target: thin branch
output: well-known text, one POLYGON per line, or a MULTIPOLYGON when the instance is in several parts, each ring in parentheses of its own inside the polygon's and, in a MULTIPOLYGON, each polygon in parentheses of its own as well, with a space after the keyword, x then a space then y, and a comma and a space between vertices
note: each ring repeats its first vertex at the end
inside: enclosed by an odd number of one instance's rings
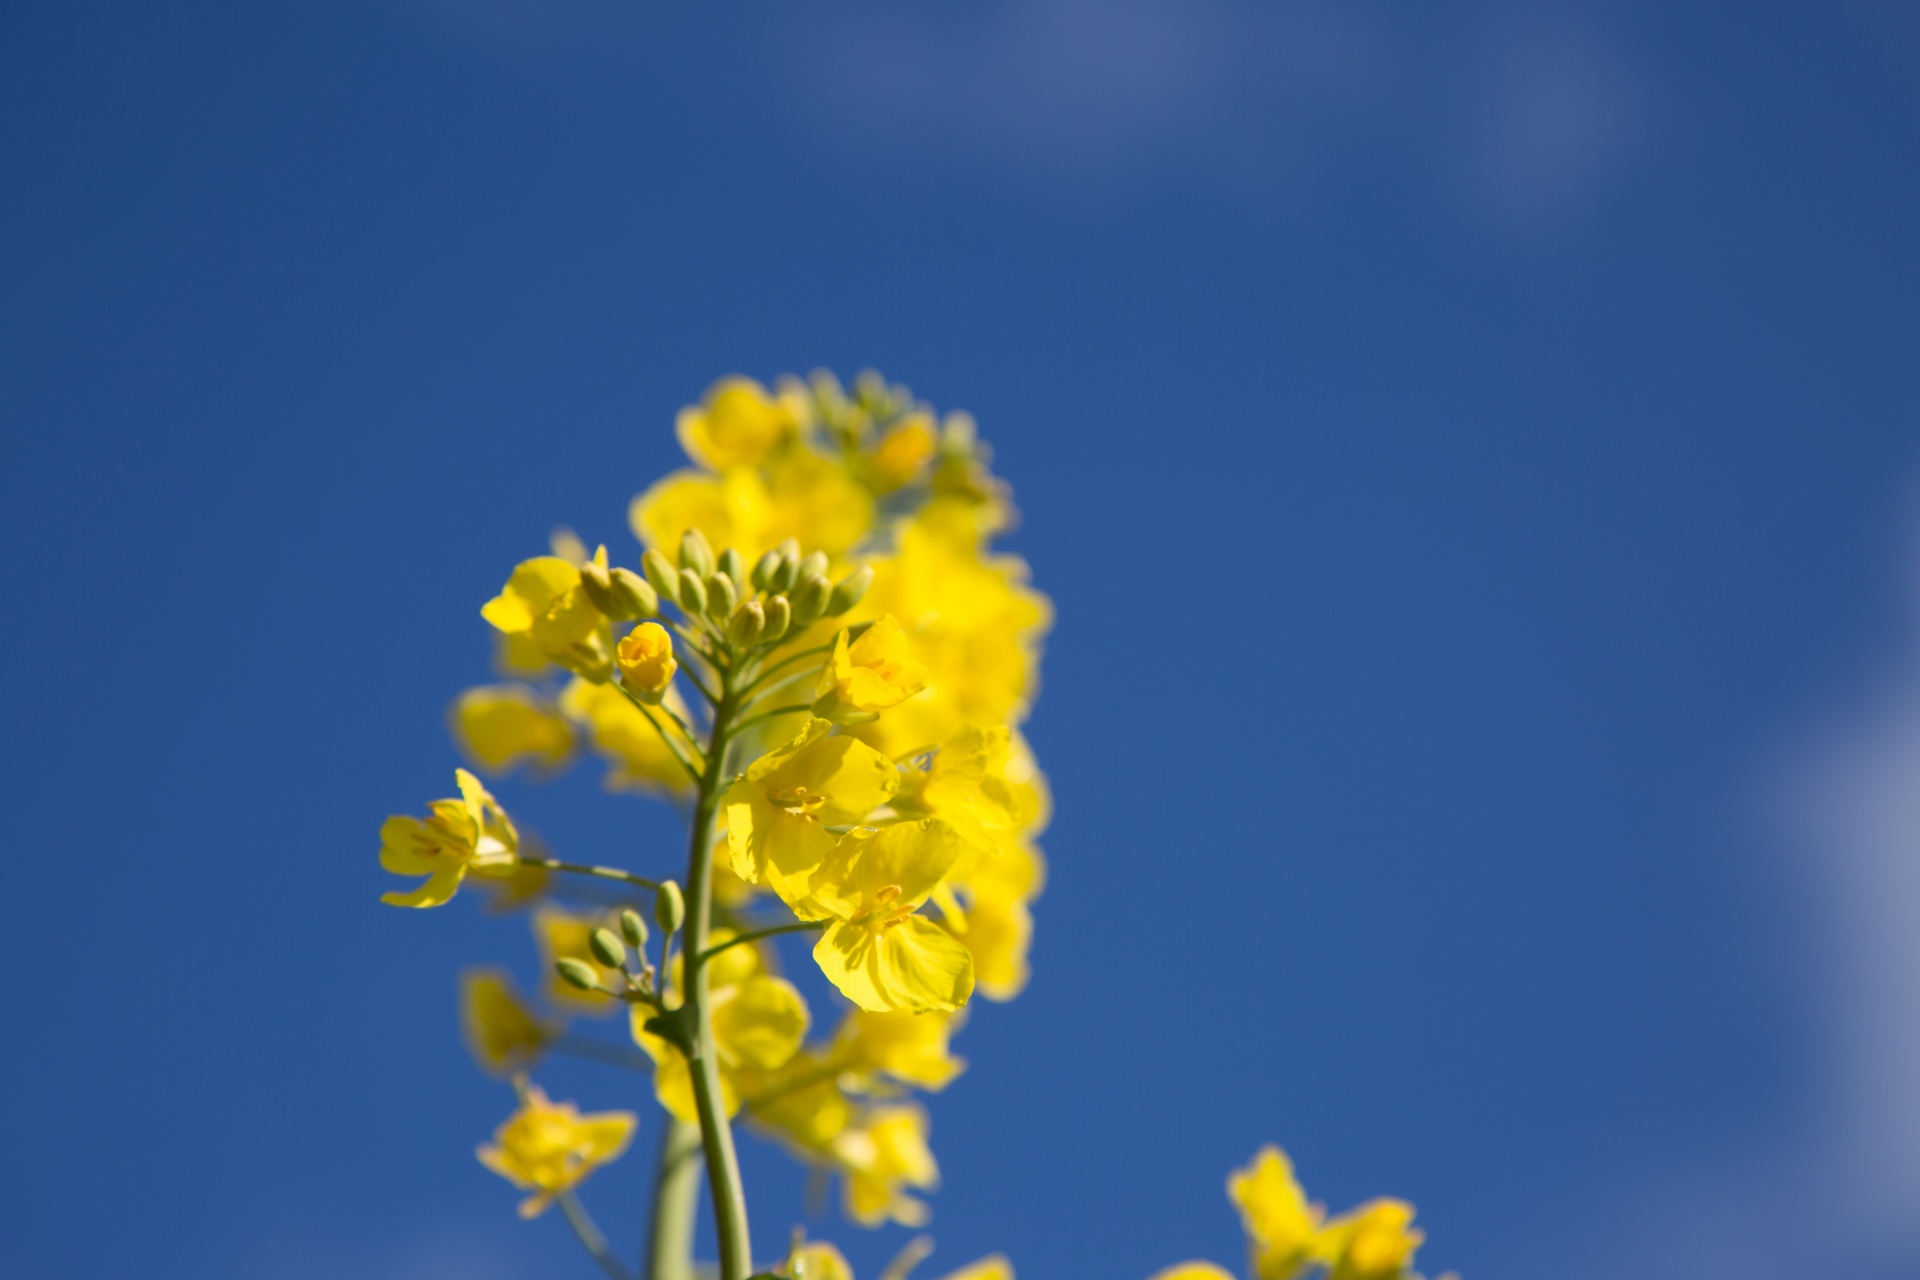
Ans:
POLYGON ((762 929, 737 936, 701 952, 697 962, 703 966, 720 953, 735 946, 782 934, 823 929, 832 921, 800 921, 762 929))
POLYGON ((636 1071, 649 1072, 653 1069, 652 1059, 642 1051, 632 1047, 594 1039, 589 1037, 569 1033, 558 1036, 548 1047, 555 1052, 636 1071))
POLYGON ((582 1244, 611 1280, 633 1280, 629 1274, 612 1252, 606 1240, 571 1190, 563 1190, 554 1197, 572 1229, 582 1244))
POLYGON ((816 655, 823 655, 832 651, 834 644, 827 644, 795 652, 759 673, 753 682, 740 692, 744 695, 750 695, 774 673, 794 663, 816 655))
POLYGON ((582 865, 548 858, 520 857, 519 864, 543 869, 618 881, 638 886, 650 890, 657 890, 659 882, 612 867, 582 865))
POLYGON ((703 777, 702 769, 695 766, 687 753, 668 731, 658 718, 653 707, 640 698, 623 684, 618 684, 620 691, 647 718, 689 778, 698 787, 703 777))

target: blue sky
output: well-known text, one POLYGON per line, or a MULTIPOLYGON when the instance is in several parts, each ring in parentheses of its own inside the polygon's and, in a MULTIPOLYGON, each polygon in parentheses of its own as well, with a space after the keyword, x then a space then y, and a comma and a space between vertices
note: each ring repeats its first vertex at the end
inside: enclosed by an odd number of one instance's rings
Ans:
MULTIPOLYGON (((627 553, 626 500, 676 461, 671 415, 719 374, 872 366, 978 418, 1026 516, 1012 540, 1060 609, 1031 733, 1059 800, 1029 993, 978 1013, 958 1045, 974 1065, 931 1109, 943 1172, 929 1275, 996 1247, 1034 1276, 1139 1277, 1185 1256, 1240 1257, 1221 1178, 1264 1140, 1281 1141, 1335 1206, 1390 1192, 1421 1206, 1429 1270, 1504 1277, 1913 1275, 1920 1267, 1920 951, 1920 695, 1914 600, 1920 392, 1920 25, 1903 5, 1472 5, 1449 8, 1134 0, 880 6, 461 0, 169 6, 16 0, 0 16, 0 517, 23 565, 1 647, 13 679, 3 784, 14 862, 0 946, 11 984, 3 1262, 8 1275, 512 1280, 593 1273, 552 1219, 526 1226, 470 1152, 507 1106, 456 1042, 452 975, 469 960, 533 965, 520 928, 456 908, 422 917, 378 907, 377 824, 447 789, 446 702, 487 672, 478 603, 561 522, 627 553)), ((588 771, 501 794, 559 849, 673 859, 668 815, 600 792, 588 771)), ((757 1234, 770 1249, 807 1208, 794 1167, 757 1144, 746 1159, 757 1234)), ((637 1239, 643 1160, 600 1174, 588 1197, 617 1242, 637 1239)), ((635 1081, 582 1065, 553 1071, 550 1086, 597 1108, 640 1099, 635 1081)), ((871 1276, 903 1237, 817 1221, 871 1276)))

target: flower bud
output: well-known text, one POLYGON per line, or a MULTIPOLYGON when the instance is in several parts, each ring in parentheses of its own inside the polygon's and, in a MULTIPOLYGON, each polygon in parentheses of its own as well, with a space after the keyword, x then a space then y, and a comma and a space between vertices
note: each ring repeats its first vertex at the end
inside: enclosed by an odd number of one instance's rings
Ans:
POLYGON ((734 580, 722 572, 715 571, 705 579, 706 610, 716 621, 728 618, 738 602, 738 593, 734 580))
POLYGON ((668 880, 661 883, 656 891, 654 903, 655 918, 660 928, 669 935, 679 930, 685 919, 685 904, 681 889, 675 881, 668 880))
POLYGON ((630 908, 621 911, 619 918, 620 930, 626 941, 637 950, 644 950, 648 942, 649 934, 645 920, 635 911, 630 908))
POLYGON ((697 529, 688 529, 683 535, 679 551, 680 568, 692 570, 704 578, 713 571, 715 564, 714 554, 704 535, 697 529))
POLYGON ((679 588, 679 571, 668 557, 657 549, 650 549, 643 555, 642 566, 646 579, 655 589, 661 599, 677 602, 679 588))
POLYGON ((797 541, 789 536, 775 550, 780 562, 769 580, 769 589, 775 592, 785 593, 790 591, 799 578, 800 551, 797 541))
POLYGON ((831 587, 826 577, 817 575, 804 578, 796 588, 791 598, 792 624, 793 628, 802 628, 810 624, 822 615, 831 592, 831 587))
POLYGON ((657 617, 659 610, 659 599, 654 587, 638 574, 623 567, 616 567, 610 570, 611 596, 619 611, 609 616, 625 619, 657 617))
POLYGON ((646 622, 635 628, 619 641, 616 658, 624 686, 643 702, 658 704, 672 683, 677 667, 670 636, 658 623, 646 622))
POLYGON ((566 957, 556 961, 555 967, 560 977, 570 985, 583 991, 603 991, 597 971, 587 962, 571 957, 566 957))
POLYGON ((874 571, 869 565, 862 565, 844 578, 832 588, 826 608, 826 614, 834 616, 844 613, 858 603, 864 597, 874 578, 874 571))
POLYGON ((775 589, 770 584, 779 570, 782 560, 780 554, 774 550, 769 550, 762 555, 755 565, 751 577, 751 585, 758 590, 771 592, 775 589))
POLYGON ((611 618, 618 618, 617 607, 614 601, 612 580, 607 565, 591 560, 579 566, 581 588, 589 601, 599 612, 611 618))
POLYGON ((678 602, 690 617, 704 613, 707 605, 707 594, 703 577, 690 567, 680 572, 677 593, 678 602))
POLYGON ((625 966, 626 954, 620 939, 610 930, 603 928, 597 928, 589 936, 588 947, 595 960, 607 968, 621 969, 625 966))
POLYGON ((766 625, 765 607, 757 600, 748 600, 740 605, 732 614, 727 625, 727 633, 730 643, 740 647, 750 647, 760 641, 766 625))
POLYGON ((725 575, 731 579, 737 588, 744 590, 748 583, 748 579, 744 559, 736 549, 728 546, 716 560, 716 571, 725 575))
POLYGON ((788 598, 783 595, 774 595, 766 602, 765 611, 766 623, 761 637, 762 643, 772 643, 782 638, 787 632, 792 620, 791 607, 788 598))
POLYGON ((829 558, 825 552, 817 550, 808 554, 799 561, 798 578, 803 581, 810 576, 827 577, 829 565, 829 558))

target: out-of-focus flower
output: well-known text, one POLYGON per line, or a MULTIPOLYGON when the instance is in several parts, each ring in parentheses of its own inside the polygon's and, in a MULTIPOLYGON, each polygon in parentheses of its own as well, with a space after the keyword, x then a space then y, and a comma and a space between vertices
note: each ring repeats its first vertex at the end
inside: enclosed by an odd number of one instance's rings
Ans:
POLYGON ((938 439, 929 414, 915 413, 905 417, 888 430, 875 445, 867 460, 869 479, 875 491, 883 494, 892 492, 919 480, 938 449, 938 439))
POLYGON ((925 1203, 906 1193, 910 1190, 930 1190, 938 1185, 938 1168, 927 1141, 926 1113, 915 1105, 876 1108, 860 1123, 842 1132, 834 1141, 834 1151, 845 1179, 845 1208, 850 1219, 873 1227, 890 1220, 909 1226, 922 1226, 930 1217, 925 1203))
POLYGON ((833 1060, 848 1072, 858 1076, 880 1075, 931 1090, 941 1090, 965 1069, 966 1062, 950 1053, 950 1038, 965 1018, 963 1013, 873 1012, 858 1008, 847 1015, 836 1034, 832 1051, 833 1060))
POLYGON ((798 423, 794 405, 789 398, 772 396, 759 382, 737 375, 720 379, 708 390, 702 404, 681 409, 676 421, 676 432, 683 447, 693 460, 718 472, 737 466, 755 466, 794 432, 798 423))
POLYGON ((578 961, 593 967, 601 987, 620 987, 624 981, 620 972, 601 964, 593 955, 589 942, 594 929, 613 926, 618 922, 604 915, 583 916, 557 906, 546 905, 534 910, 531 925, 542 962, 542 972, 545 976, 544 996, 550 1003, 579 1012, 606 1015, 621 1007, 618 999, 603 990, 585 991, 558 978, 556 963, 562 959, 578 961))
POLYGON ((911 646, 894 617, 884 613, 855 641, 849 642, 847 629, 841 630, 815 690, 814 714, 832 720, 872 716, 896 706, 927 688, 927 668, 912 657, 911 646))
POLYGON ((849 1264, 837 1248, 830 1243, 819 1241, 809 1241, 798 1246, 793 1250, 787 1262, 784 1273, 794 1280, 853 1280, 853 1273, 849 1264))
POLYGON ((1330 1267, 1328 1280, 1395 1280, 1406 1273, 1425 1234, 1412 1226, 1415 1211, 1412 1205, 1398 1199, 1380 1198, 1367 1203, 1327 1224, 1316 1242, 1316 1255, 1330 1267))
POLYGON ((1275 1145, 1262 1146, 1249 1166, 1234 1172, 1227 1181, 1228 1194, 1239 1210, 1252 1247, 1255 1271, 1260 1280, 1291 1280, 1312 1261, 1319 1238, 1322 1209, 1308 1203, 1288 1157, 1275 1145))
POLYGON ((502 774, 522 762, 529 762, 545 772, 557 769, 567 761, 576 743, 573 727, 551 702, 530 686, 519 684, 499 684, 468 689, 454 702, 450 716, 453 735, 461 750, 482 770, 502 774))
POLYGON ((499 969, 476 969, 461 975, 461 1017, 463 1032, 470 1051, 483 1068, 497 1076, 529 1066, 553 1039, 559 1029, 537 1015, 520 999, 507 975, 499 969))
MULTIPOLYGON (((593 748, 613 765, 606 782, 609 789, 645 791, 672 795, 682 793, 690 787, 687 775, 653 724, 616 687, 575 679, 563 690, 558 704, 563 713, 585 726, 593 748)), ((661 704, 684 720, 687 710, 675 690, 669 689, 661 704)))
POLYGON ((476 1152, 481 1163, 518 1187, 534 1192, 519 1205, 520 1217, 531 1218, 543 1212, 557 1195, 570 1190, 597 1168, 617 1158, 627 1147, 638 1119, 631 1112, 610 1112, 581 1115, 572 1103, 552 1104, 540 1089, 529 1086, 519 1110, 496 1130, 492 1145, 481 1145, 476 1152))
MULTIPOLYGON (((708 962, 709 1000, 714 1031, 714 1054, 719 1067, 723 1106, 730 1117, 741 1107, 740 1077, 743 1072, 766 1073, 782 1068, 799 1050, 810 1024, 810 1014, 802 994, 787 981, 767 973, 752 943, 730 947, 708 962)), ((687 1056, 645 1026, 655 1012, 648 1006, 634 1005, 630 1015, 633 1038, 655 1062, 655 1092, 662 1106, 686 1123, 699 1123, 687 1056)), ((730 930, 717 929, 710 936, 710 946, 719 946, 735 936, 730 930)), ((678 989, 678 973, 670 987, 678 989)))
POLYGON ((579 567, 554 555, 530 559, 517 565, 500 594, 483 604, 481 616, 503 634, 523 639, 553 662, 597 682, 610 678, 612 667, 610 621, 595 607, 582 587, 579 567))
POLYGON ((381 827, 381 867, 395 875, 428 877, 412 891, 385 893, 380 900, 392 906, 435 907, 450 900, 469 871, 482 875, 505 876, 517 866, 518 834, 505 812, 474 775, 461 768, 455 775, 461 798, 433 800, 426 820, 404 815, 390 816, 381 827))

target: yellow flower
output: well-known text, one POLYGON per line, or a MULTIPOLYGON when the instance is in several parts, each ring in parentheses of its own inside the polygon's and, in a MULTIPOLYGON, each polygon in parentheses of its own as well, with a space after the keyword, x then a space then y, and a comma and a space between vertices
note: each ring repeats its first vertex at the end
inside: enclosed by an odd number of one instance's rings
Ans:
POLYGON ((1260 1148, 1251 1164, 1228 1177, 1228 1194, 1239 1210, 1252 1247, 1255 1273, 1260 1280, 1291 1280, 1313 1260, 1323 1210, 1308 1203, 1294 1173, 1290 1159, 1276 1146, 1269 1144, 1260 1148))
POLYGON ((835 1061, 857 1076, 878 1073, 930 1090, 938 1091, 965 1070, 965 1060, 950 1055, 950 1037, 964 1019, 964 1013, 939 1013, 873 1012, 857 1009, 848 1014, 836 1034, 832 1052, 835 1061))
POLYGON ((618 644, 616 655, 623 684, 644 702, 658 704, 670 687, 677 668, 671 637, 663 627, 653 622, 644 622, 628 633, 618 644))
MULTIPOLYGON (((767 974, 754 945, 745 943, 722 952, 709 963, 709 1006, 712 1011, 715 1056, 720 1069, 721 1097, 729 1117, 741 1109, 741 1074, 773 1072, 784 1066, 799 1050, 810 1024, 810 1014, 801 993, 784 979, 767 974)), ((633 1037, 655 1062, 655 1092, 663 1107, 686 1123, 698 1123, 689 1062, 681 1051, 644 1027, 655 1012, 648 1006, 634 1005, 629 1016, 633 1037)), ((734 936, 731 930, 715 929, 709 941, 714 947, 734 936)), ((678 972, 670 987, 678 989, 678 972)))
POLYGON ((831 657, 824 666, 815 693, 814 714, 831 719, 869 718, 923 692, 929 680, 926 667, 912 658, 909 643, 896 620, 888 613, 875 620, 857 641, 849 642, 847 629, 840 630, 831 657))
POLYGON ((832 726, 827 720, 814 719, 793 740, 754 762, 726 794, 723 802, 732 866, 739 878, 751 882, 765 881, 790 904, 806 898, 816 872, 834 850, 835 838, 826 828, 859 822, 894 793, 899 775, 892 762, 865 744, 846 736, 829 736, 832 726))
MULTIPOLYGON (((563 690, 558 704, 563 713, 586 726, 593 747, 613 765, 606 782, 609 789, 677 793, 690 786, 688 777, 652 723, 625 695, 610 685, 575 679, 563 690)), ((661 703, 685 719, 686 709, 676 690, 670 687, 661 703)))
POLYGON ((1009 1260, 1002 1255, 995 1254, 979 1260, 945 1276, 941 1280, 1015 1280, 1015 1274, 1009 1260))
MULTIPOLYGON (((1006 852, 1024 836, 1037 832, 1047 820, 1050 803, 1044 776, 1038 771, 1025 740, 1010 726, 981 727, 967 724, 935 751, 927 769, 904 771, 894 806, 903 814, 940 817, 954 826, 966 848, 955 878, 971 879, 980 861, 1030 862, 1032 856, 1006 852)), ((996 878, 1022 874, 1024 869, 1011 865, 986 871, 996 878)))
POLYGON ((544 1211, 556 1195, 570 1190, 597 1168, 617 1158, 629 1143, 637 1118, 630 1112, 611 1112, 580 1115, 572 1103, 552 1104, 539 1088, 528 1087, 519 1110, 496 1130, 493 1145, 483 1145, 476 1150, 481 1163, 518 1187, 535 1192, 519 1205, 519 1216, 530 1219, 544 1211))
POLYGON ((1213 1263, 1194 1261, 1175 1265, 1155 1273, 1149 1280, 1235 1280, 1231 1273, 1213 1263))
POLYGON ((744 1067, 733 1075, 735 1084, 743 1100, 743 1110, 756 1126, 772 1134, 805 1160, 831 1160, 831 1142, 852 1123, 853 1107, 839 1083, 840 1067, 803 1049, 774 1071, 759 1071, 744 1067))
POLYGON ((1023 991, 1030 977, 1028 958, 1033 930, 1032 915, 1024 900, 1017 896, 993 894, 975 894, 962 915, 949 918, 949 927, 972 957, 979 993, 997 1002, 1011 1001, 1023 991))
POLYGON ((876 492, 888 493, 912 483, 920 477, 937 450, 937 438, 929 414, 915 413, 904 418, 878 441, 868 459, 869 475, 876 492))
POLYGON ((923 1225, 930 1215, 924 1203, 905 1193, 905 1189, 928 1190, 938 1185, 938 1168, 927 1142, 927 1117, 918 1106, 877 1107, 859 1124, 842 1132, 834 1142, 834 1152, 845 1179, 845 1208, 850 1219, 874 1227, 889 1220, 915 1227, 923 1225))
POLYGON ((553 770, 564 764, 574 748, 574 731, 568 721, 537 691, 520 683, 475 687, 462 693, 450 710, 454 737, 464 753, 480 768, 490 772, 506 772, 522 761, 530 761, 543 770, 553 770))
POLYGON ((849 475, 844 465, 803 447, 785 448, 761 470, 735 466, 717 475, 693 471, 680 471, 662 479, 635 498, 629 508, 629 523, 644 544, 674 553, 687 529, 697 529, 715 548, 734 547, 750 562, 788 537, 794 537, 804 548, 821 550, 837 557, 865 537, 873 525, 873 496, 849 475))
POLYGON ((617 998, 602 991, 584 991, 558 978, 555 966, 559 959, 577 960, 593 967, 602 986, 620 986, 623 981, 620 972, 602 965, 591 954, 589 939, 596 927, 617 928, 617 920, 607 917, 578 915, 556 906, 544 906, 532 912, 531 925, 540 954, 545 982, 544 995, 550 1002, 582 1012, 603 1015, 613 1012, 621 1004, 617 998))
POLYGON ((472 773, 460 768, 455 775, 461 798, 434 800, 426 820, 404 815, 390 816, 381 827, 381 867, 395 875, 428 877, 412 891, 384 893, 381 901, 393 906, 434 907, 449 901, 469 871, 488 876, 508 876, 517 865, 518 834, 505 812, 472 773))
POLYGON ((683 447, 692 459, 718 472, 734 466, 754 466, 796 429, 797 422, 793 404, 769 394, 759 382, 740 376, 730 376, 717 381, 707 392, 702 405, 683 408, 676 418, 676 432, 683 447))
POLYGON ((1367 1203, 1329 1223, 1323 1231, 1316 1253, 1330 1268, 1328 1280, 1394 1280, 1406 1273, 1425 1234, 1411 1226, 1415 1211, 1410 1204, 1396 1199, 1380 1198, 1367 1203))
POLYGON ((813 894, 795 908, 798 913, 832 920, 813 952, 824 974, 857 1006, 873 1012, 959 1009, 974 989, 973 961, 965 946, 916 911, 950 869, 960 850, 952 827, 931 819, 873 830, 859 828, 843 837, 816 877, 813 894))
POLYGON ((553 1039, 558 1030, 528 1009, 518 996, 507 974, 497 969, 468 970, 461 978, 461 1008, 463 1032, 470 1051, 486 1071, 499 1075, 530 1065, 553 1039))
POLYGON ((530 559, 517 566, 500 594, 482 606, 482 617, 509 638, 522 638, 555 663, 597 682, 610 678, 612 663, 609 620, 593 605, 580 585, 580 568, 554 555, 530 559))
POLYGON ((853 1271, 843 1255, 830 1243, 814 1241, 802 1244, 794 1249, 787 1262, 785 1274, 795 1280, 853 1280, 853 1271))

